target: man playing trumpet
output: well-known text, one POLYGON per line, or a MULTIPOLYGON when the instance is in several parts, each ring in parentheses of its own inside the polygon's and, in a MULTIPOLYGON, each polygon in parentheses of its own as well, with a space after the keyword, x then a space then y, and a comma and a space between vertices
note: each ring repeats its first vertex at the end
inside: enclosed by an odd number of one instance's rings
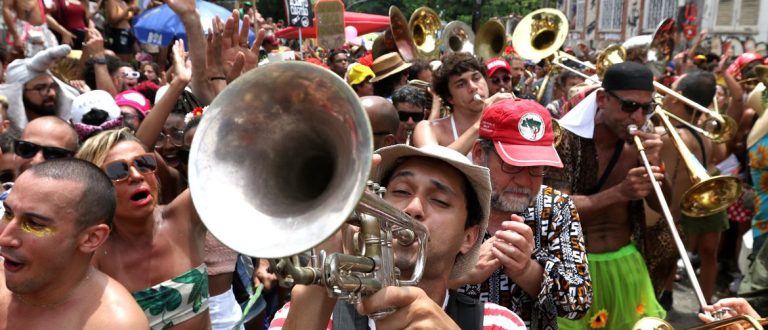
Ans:
POLYGON ((657 199, 652 193, 651 179, 663 180, 664 176, 659 166, 651 166, 655 178, 649 178, 645 168, 640 164, 636 147, 629 142, 635 135, 641 139, 651 165, 659 165, 659 154, 662 144, 659 135, 637 131, 631 134, 627 127, 631 125, 643 126, 654 109, 652 75, 649 69, 637 63, 627 62, 611 66, 607 71, 600 90, 592 96, 597 108, 585 107, 573 110, 560 123, 577 134, 565 130, 558 151, 564 165, 562 169, 554 169, 548 174, 549 184, 570 195, 578 210, 583 228, 593 289, 592 307, 585 317, 579 321, 562 320, 558 322, 561 328, 583 329, 593 325, 614 329, 627 329, 643 316, 665 317, 665 312, 656 300, 644 260, 638 251, 642 250, 642 231, 645 227, 643 204, 645 198, 654 209, 661 209, 657 199), (576 128, 567 126, 569 122, 579 122, 576 128), (570 116, 579 120, 565 120, 570 116))

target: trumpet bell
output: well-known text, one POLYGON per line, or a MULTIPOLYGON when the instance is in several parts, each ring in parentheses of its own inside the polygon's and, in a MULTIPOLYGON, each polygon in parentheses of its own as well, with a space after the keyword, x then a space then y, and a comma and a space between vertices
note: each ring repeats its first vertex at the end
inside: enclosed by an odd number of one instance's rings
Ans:
POLYGON ((395 45, 397 49, 404 61, 409 62, 413 61, 417 57, 418 51, 411 32, 408 21, 400 10, 395 6, 391 6, 389 10, 390 24, 390 28, 395 45))
POLYGON ((387 30, 377 37, 374 41, 372 47, 372 55, 374 60, 379 57, 385 54, 392 52, 398 52, 391 30, 387 30))
POLYGON ((727 142, 731 140, 735 136, 736 132, 737 124, 733 118, 726 115, 722 115, 722 121, 720 121, 715 118, 711 118, 702 124, 702 129, 707 132, 708 137, 714 142, 719 144, 727 142))
POLYGON ((441 22, 438 14, 428 7, 420 7, 412 14, 409 22, 409 26, 419 58, 430 60, 438 58, 439 54, 439 41, 437 34, 441 28, 441 22))
POLYGON ((644 317, 639 320, 633 325, 632 330, 674 330, 673 326, 665 320, 659 318, 653 317, 644 317))
POLYGON ((735 177, 729 176, 716 176, 702 181, 695 184, 683 194, 681 202, 681 212, 687 216, 696 217, 704 217, 724 210, 736 201, 741 195, 741 181, 735 177))
POLYGON ((463 52, 474 53, 474 49, 475 35, 470 26, 461 21, 452 21, 446 25, 442 32, 441 44, 445 46, 448 52, 463 52))
POLYGON ((189 177, 192 199, 204 224, 213 235, 233 249, 247 255, 268 258, 277 258, 297 254, 321 243, 343 224, 362 196, 370 169, 373 149, 370 124, 355 93, 344 80, 326 69, 302 62, 280 62, 252 70, 234 81, 215 98, 198 127, 190 152, 189 177), (255 240, 254 234, 262 234, 255 240))
POLYGON ((555 9, 544 8, 535 11, 525 16, 517 25, 513 33, 512 38, 513 46, 518 54, 525 59, 544 59, 555 53, 565 42, 568 32, 568 23, 566 17, 561 11, 555 9))
POLYGON ((506 42, 506 33, 505 28, 498 20, 490 20, 482 25, 478 31, 475 38, 474 53, 481 61, 484 61, 496 57, 500 57, 503 53, 506 42))

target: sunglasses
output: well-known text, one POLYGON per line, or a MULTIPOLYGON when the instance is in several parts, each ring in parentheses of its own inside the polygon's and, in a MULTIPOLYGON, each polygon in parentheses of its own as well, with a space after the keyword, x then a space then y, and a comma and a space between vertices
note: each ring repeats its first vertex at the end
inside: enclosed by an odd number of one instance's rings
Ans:
POLYGON ((124 72, 124 77, 129 78, 137 79, 140 77, 140 73, 136 71, 132 71, 128 72, 124 72))
POLYGON ((57 147, 43 146, 31 142, 20 140, 15 140, 13 146, 15 154, 25 159, 30 159, 39 153, 42 149, 43 157, 46 160, 71 157, 75 152, 57 147))
POLYGON ((490 80, 493 84, 498 84, 502 82, 502 81, 505 83, 509 83, 511 80, 512 79, 510 75, 504 75, 500 77, 496 76, 491 77, 490 80))
POLYGON ((114 182, 118 182, 127 179, 130 175, 130 169, 132 165, 139 173, 145 174, 154 173, 157 168, 157 162, 154 154, 144 154, 135 157, 129 160, 120 160, 111 162, 104 165, 103 168, 106 175, 114 182))
POLYGON ((425 116, 423 112, 414 112, 398 111, 399 119, 402 122, 407 122, 411 118, 414 122, 418 122, 424 119, 424 115, 425 116))
POLYGON ((653 101, 646 103, 641 103, 633 101, 626 100, 621 98, 612 92, 610 91, 606 91, 607 93, 621 102, 621 110, 626 113, 630 114, 634 112, 639 108, 642 110, 643 115, 649 115, 653 113, 655 109, 656 103, 653 101))

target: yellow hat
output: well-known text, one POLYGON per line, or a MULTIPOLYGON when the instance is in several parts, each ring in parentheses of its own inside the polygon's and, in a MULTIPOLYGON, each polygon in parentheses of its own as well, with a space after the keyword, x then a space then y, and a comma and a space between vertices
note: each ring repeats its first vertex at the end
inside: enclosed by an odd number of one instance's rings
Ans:
POLYGON ((359 63, 355 63, 351 65, 350 64, 347 76, 347 82, 351 85, 357 85, 363 82, 367 78, 374 78, 375 75, 371 68, 365 65, 359 63))

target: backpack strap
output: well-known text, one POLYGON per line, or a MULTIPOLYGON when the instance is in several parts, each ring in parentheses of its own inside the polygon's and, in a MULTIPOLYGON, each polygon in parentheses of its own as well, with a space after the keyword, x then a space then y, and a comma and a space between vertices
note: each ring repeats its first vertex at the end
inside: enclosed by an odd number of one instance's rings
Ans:
POLYGON ((484 310, 484 303, 463 293, 458 293, 457 291, 451 290, 449 293, 449 299, 445 311, 457 324, 462 330, 480 330, 483 328, 484 310))

